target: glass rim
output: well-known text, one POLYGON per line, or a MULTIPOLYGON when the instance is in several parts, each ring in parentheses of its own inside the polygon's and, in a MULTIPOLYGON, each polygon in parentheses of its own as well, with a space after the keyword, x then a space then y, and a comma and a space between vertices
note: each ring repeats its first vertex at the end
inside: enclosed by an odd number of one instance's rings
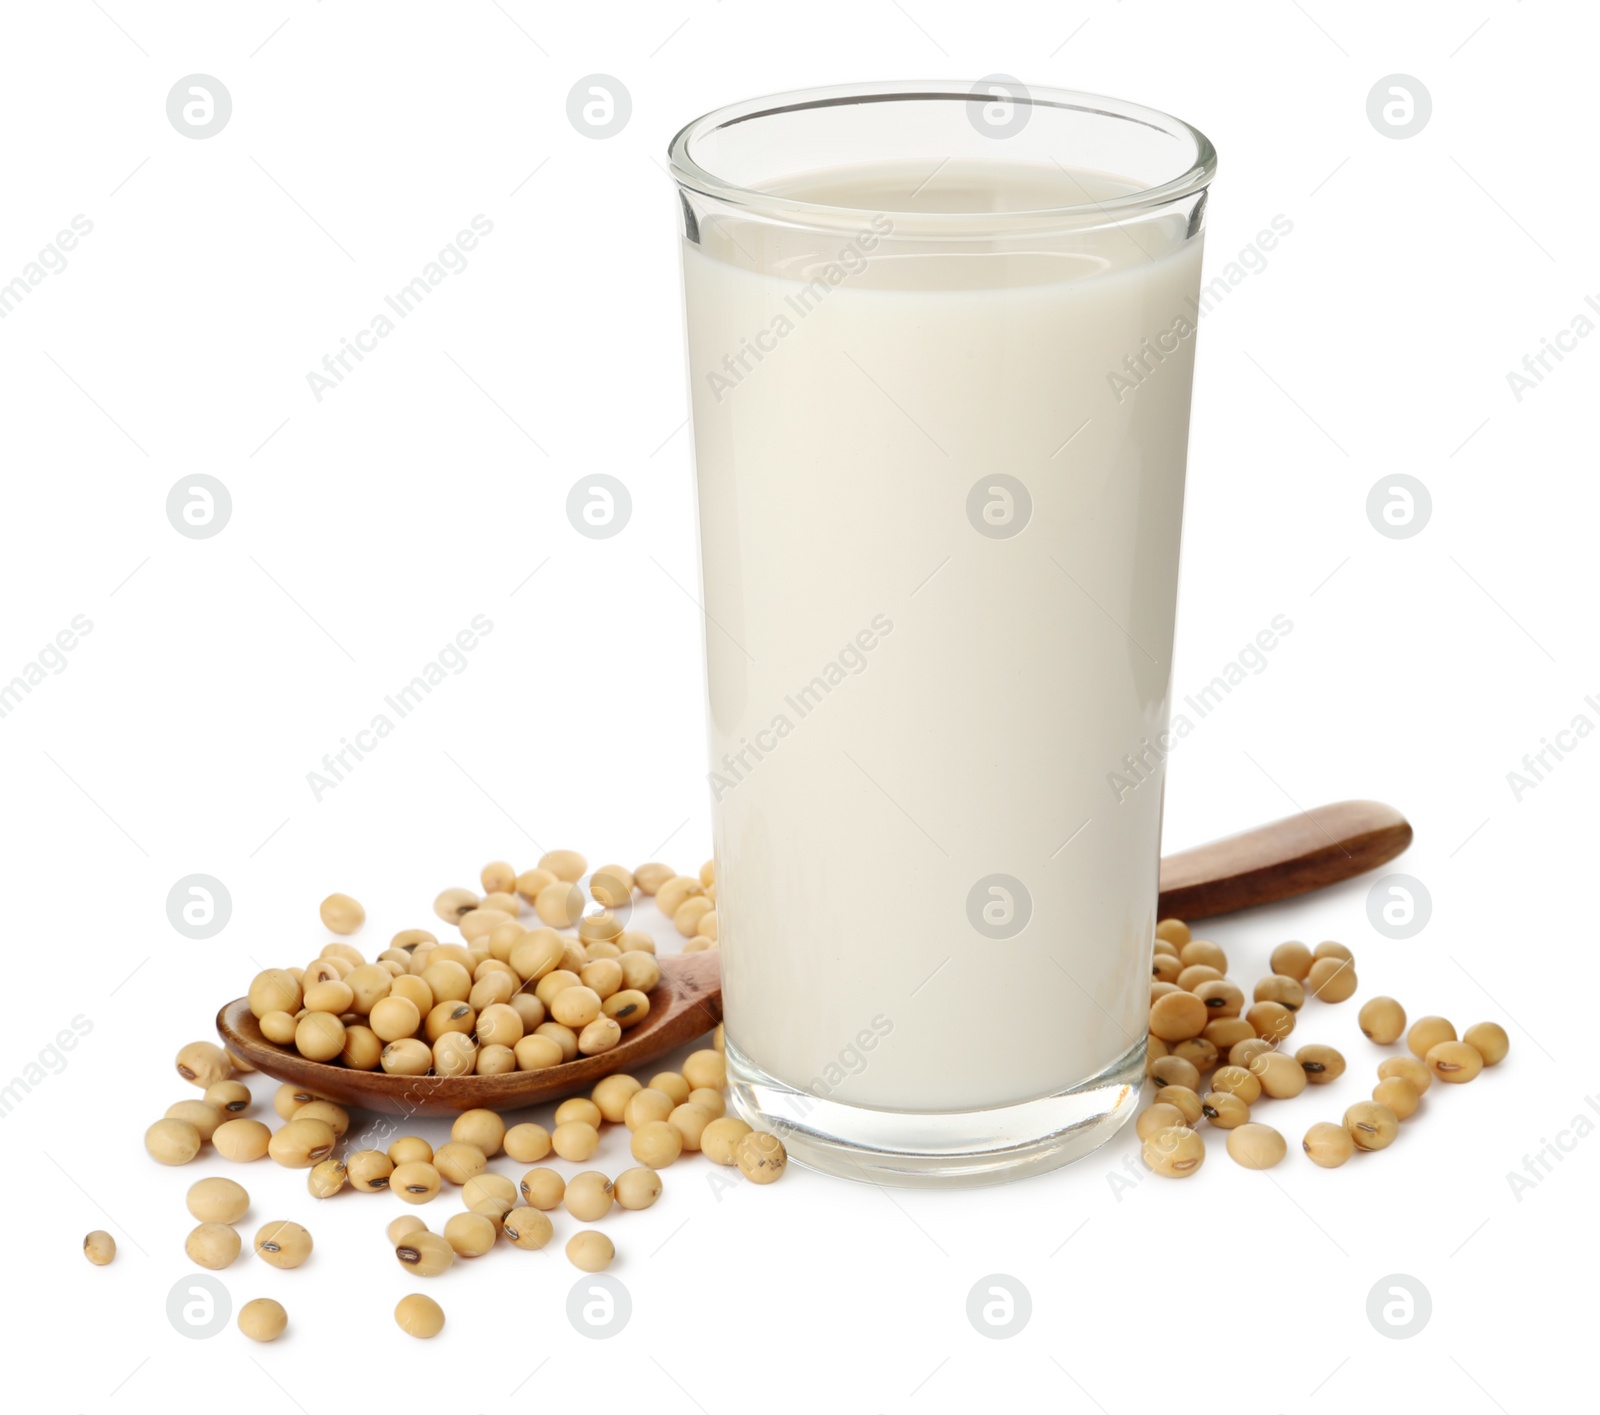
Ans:
MULTIPOLYGON (((839 206, 783 196, 724 179, 698 161, 696 143, 716 131, 778 114, 862 103, 987 100, 978 83, 942 80, 857 83, 787 91, 737 102, 707 112, 681 128, 667 147, 671 174, 680 187, 726 203, 833 222, 860 216, 862 208, 839 206)), ((1143 125, 1192 144, 1195 156, 1186 169, 1164 181, 1115 197, 1019 211, 968 213, 987 228, 1036 224, 1042 219, 1124 218, 1161 208, 1205 190, 1214 177, 1218 157, 1212 143, 1198 128, 1162 111, 1125 100, 1068 89, 1019 85, 1024 92, 1010 101, 1035 108, 1079 111, 1143 125)), ((927 219, 931 213, 882 209, 884 214, 912 223, 927 219)), ((943 212, 937 218, 947 223, 963 214, 943 212)))

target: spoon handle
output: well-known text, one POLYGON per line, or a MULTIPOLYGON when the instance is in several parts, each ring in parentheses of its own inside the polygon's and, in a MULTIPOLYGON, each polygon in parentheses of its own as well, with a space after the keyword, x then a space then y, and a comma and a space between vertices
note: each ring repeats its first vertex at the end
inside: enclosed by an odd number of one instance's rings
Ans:
POLYGON ((1389 861, 1408 848, 1413 830, 1401 813, 1382 803, 1344 800, 1163 858, 1160 871, 1159 916, 1195 920, 1285 899, 1349 879, 1389 861))

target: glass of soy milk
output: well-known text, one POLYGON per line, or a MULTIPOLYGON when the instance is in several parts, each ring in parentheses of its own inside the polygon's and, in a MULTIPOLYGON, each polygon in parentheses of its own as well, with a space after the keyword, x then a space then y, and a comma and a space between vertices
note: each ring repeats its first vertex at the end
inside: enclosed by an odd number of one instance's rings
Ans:
POLYGON ((669 149, 679 193, 699 520, 719 925, 730 1089, 743 1117, 780 1135, 796 1160, 846 1177, 904 1184, 993 1183, 1062 1165, 1102 1144, 1132 1115, 1144 1070, 1175 608, 1205 206, 1216 154, 1198 130, 1148 107, 1006 80, 839 86, 743 102, 691 122, 669 149))

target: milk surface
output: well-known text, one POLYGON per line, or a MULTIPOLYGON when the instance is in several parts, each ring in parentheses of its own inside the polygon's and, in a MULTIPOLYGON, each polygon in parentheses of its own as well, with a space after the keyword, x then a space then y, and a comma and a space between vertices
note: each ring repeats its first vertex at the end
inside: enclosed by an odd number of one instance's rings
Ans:
POLYGON ((942 171, 859 167, 792 180, 782 194, 854 210, 806 232, 735 214, 703 217, 684 250, 706 629, 718 899, 728 1037, 777 1080, 845 1104, 922 1111, 972 1110, 1052 1094, 1092 1078, 1140 1042, 1146 1031, 1160 833, 1161 776, 1149 751, 1166 728, 1201 244, 1179 228, 1107 224, 1063 242, 1046 234, 972 241, 968 212, 1034 212, 1125 191, 1113 177, 1048 168, 948 163, 942 171), (904 240, 905 213, 951 213, 951 240, 904 240), (1119 802, 1110 777, 1142 753, 1144 782, 1119 802))

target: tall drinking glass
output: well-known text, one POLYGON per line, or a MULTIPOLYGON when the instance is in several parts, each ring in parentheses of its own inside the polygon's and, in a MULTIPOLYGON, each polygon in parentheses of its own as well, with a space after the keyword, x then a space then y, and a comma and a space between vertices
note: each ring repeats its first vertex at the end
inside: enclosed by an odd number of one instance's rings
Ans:
POLYGON ((846 1176, 910 1184, 994 1182, 1058 1166, 1102 1144, 1132 1113, 1144 1067, 1178 563, 1206 195, 1216 158, 1208 139, 1186 124, 1136 104, 1006 83, 861 84, 746 101, 691 122, 670 145, 681 205, 709 700, 710 754, 728 1071, 736 1108, 805 1163, 846 1176))

